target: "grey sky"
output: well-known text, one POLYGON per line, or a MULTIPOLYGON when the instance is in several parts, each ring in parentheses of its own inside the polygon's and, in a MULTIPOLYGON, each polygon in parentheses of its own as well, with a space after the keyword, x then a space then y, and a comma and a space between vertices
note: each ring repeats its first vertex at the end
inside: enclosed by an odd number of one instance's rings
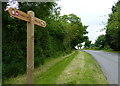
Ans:
POLYGON ((101 31, 99 30, 104 28, 107 21, 108 15, 109 14, 111 13, 111 9, 114 4, 115 3, 119 0, 60 0, 59 2, 58 0, 58 5, 61 6, 61 15, 74 13, 75 14, 79 17, 80 17, 84 25, 88 25, 89 26, 87 30, 90 33, 86 34, 90 37, 89 38, 92 42, 93 43, 94 43, 98 36, 102 34, 105 34, 105 31, 99 32, 101 31))

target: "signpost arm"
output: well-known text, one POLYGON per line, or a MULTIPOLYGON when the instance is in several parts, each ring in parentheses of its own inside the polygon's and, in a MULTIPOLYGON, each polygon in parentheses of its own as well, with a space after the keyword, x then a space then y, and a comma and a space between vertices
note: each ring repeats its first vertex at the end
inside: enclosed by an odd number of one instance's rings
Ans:
POLYGON ((21 11, 14 8, 9 8, 8 11, 10 15, 17 18, 22 20, 27 21, 27 84, 33 84, 34 82, 34 76, 33 78, 34 74, 34 24, 35 24, 42 27, 46 27, 46 22, 40 19, 36 18, 33 11, 28 11, 27 14, 21 11))
POLYGON ((34 82, 34 76, 33 78, 34 74, 34 12, 32 11, 28 11, 28 13, 30 16, 30 22, 27 22, 27 84, 33 84, 34 82))

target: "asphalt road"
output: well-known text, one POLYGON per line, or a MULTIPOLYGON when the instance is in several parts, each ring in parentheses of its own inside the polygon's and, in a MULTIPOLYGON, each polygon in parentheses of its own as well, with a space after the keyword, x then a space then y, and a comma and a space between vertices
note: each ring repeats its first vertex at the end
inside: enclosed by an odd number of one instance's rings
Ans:
POLYGON ((89 53, 93 56, 100 66, 109 83, 112 84, 118 84, 118 54, 117 53, 113 53, 101 51, 86 50, 83 50, 89 53))

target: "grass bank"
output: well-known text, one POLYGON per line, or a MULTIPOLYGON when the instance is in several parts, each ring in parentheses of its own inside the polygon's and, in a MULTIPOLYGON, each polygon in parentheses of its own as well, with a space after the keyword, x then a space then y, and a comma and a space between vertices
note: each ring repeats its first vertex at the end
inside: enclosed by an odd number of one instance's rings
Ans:
MULTIPOLYGON (((34 79, 34 83, 37 84, 106 84, 108 83, 101 70, 99 66, 92 56, 90 54, 83 51, 75 51, 71 54, 67 55, 63 57, 56 58, 52 58, 45 62, 45 64, 36 69, 35 70, 34 75, 35 75, 34 79)), ((5 81, 4 84, 26 84, 26 74, 22 75, 21 75, 15 78, 11 78, 5 81)))
MULTIPOLYGON (((52 68, 52 66, 64 59, 74 54, 76 52, 73 51, 72 53, 61 57, 56 57, 58 58, 55 57, 51 58, 47 58, 45 61, 44 65, 40 65, 40 67, 36 68, 34 73, 35 79, 36 80, 39 80, 37 78, 40 76, 42 76, 40 75, 46 73, 47 70, 49 73, 48 69, 51 68, 52 68)), ((26 74, 22 74, 24 75, 19 75, 16 77, 12 77, 4 81, 3 80, 3 84, 26 84, 26 74)), ((37 81, 35 81, 35 82, 36 82, 37 81)))
POLYGON ((108 84, 108 82, 102 72, 102 71, 99 66, 95 59, 88 53, 83 51, 80 51, 79 53, 73 60, 66 68, 59 77, 57 81, 58 84, 108 84))
POLYGON ((78 53, 78 51, 75 51, 75 53, 63 59, 55 64, 47 70, 47 71, 43 73, 38 73, 40 74, 36 76, 35 81, 36 84, 55 84, 57 79, 62 72, 62 70, 63 72, 66 67, 73 59, 78 53))

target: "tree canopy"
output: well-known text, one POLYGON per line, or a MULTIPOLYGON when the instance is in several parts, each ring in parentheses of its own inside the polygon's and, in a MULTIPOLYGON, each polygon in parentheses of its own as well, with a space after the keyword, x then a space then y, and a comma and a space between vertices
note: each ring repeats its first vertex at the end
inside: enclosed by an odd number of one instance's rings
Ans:
MULTIPOLYGON (((35 63, 35 67, 37 67, 41 64, 44 64, 44 62, 46 58, 54 57, 58 56, 57 57, 66 53, 70 53, 73 48, 79 43, 83 43, 86 38, 84 35, 88 33, 86 30, 88 28, 82 24, 81 19, 74 14, 72 14, 60 16, 60 9, 55 2, 28 2, 22 2, 24 3, 20 3, 20 10, 27 13, 27 11, 31 10, 35 12, 36 17, 37 17, 45 21, 46 21, 47 25, 46 28, 38 27, 40 26, 35 26, 35 40, 34 38, 35 44, 35 60, 34 58, 35 63)), ((2 3, 2 11, 3 31, 2 29, 3 45, 2 49, 3 57, 3 67, 2 71, 3 76, 3 80, 9 77, 14 76, 14 77, 18 75, 18 74, 22 74, 25 73, 26 69, 26 44, 27 36, 26 29, 27 27, 26 22, 23 21, 16 18, 10 17, 8 13, 4 11, 4 9, 6 5, 6 3, 2 3)))
POLYGON ((120 30, 120 16, 119 18, 120 10, 120 1, 119 1, 115 4, 116 5, 112 7, 112 12, 113 13, 109 14, 108 24, 107 22, 106 31, 106 38, 108 39, 106 39, 110 47, 115 50, 120 50, 120 36, 119 38, 120 30))
POLYGON ((120 11, 120 1, 119 1, 111 8, 112 12, 113 13, 109 14, 109 16, 108 21, 106 27, 105 26, 106 34, 104 35, 100 35, 98 38, 95 43, 95 46, 100 48, 101 49, 110 48, 114 50, 120 50, 120 36, 119 38, 120 34, 120 15, 119 17, 120 11))

